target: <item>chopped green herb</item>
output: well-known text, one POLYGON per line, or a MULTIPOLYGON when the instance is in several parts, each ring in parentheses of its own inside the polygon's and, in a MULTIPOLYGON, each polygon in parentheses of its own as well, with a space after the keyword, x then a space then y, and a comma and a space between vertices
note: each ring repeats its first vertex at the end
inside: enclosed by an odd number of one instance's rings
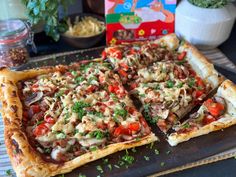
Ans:
POLYGON ((114 114, 115 118, 116 116, 120 116, 124 118, 126 117, 128 113, 127 110, 123 109, 115 109, 114 114))
POLYGON ((176 62, 177 65, 182 65, 188 61, 185 60, 180 61, 176 62))
POLYGON ((74 130, 74 135, 80 132, 79 131, 78 129, 77 129, 74 130))
POLYGON ((152 122, 152 119, 149 113, 150 111, 149 112, 150 104, 145 104, 143 107, 143 114, 146 120, 150 122, 151 120, 152 122))
POLYGON ((156 90, 160 90, 160 85, 159 84, 155 84, 157 85, 153 88, 156 90))
POLYGON ((78 177, 86 177, 86 175, 79 173, 78 177))
POLYGON ((118 161, 119 166, 121 166, 125 165, 125 162, 121 160, 118 161))
POLYGON ((88 148, 90 149, 88 150, 92 151, 96 151, 98 149, 97 146, 92 146, 88 148))
POLYGON ((99 140, 102 139, 107 136, 107 132, 104 132, 100 130, 96 130, 94 131, 89 133, 90 136, 93 137, 94 137, 99 140))
POLYGON ((44 120, 38 120, 36 124, 37 126, 44 122, 44 120))
POLYGON ((104 172, 101 166, 99 165, 95 167, 97 168, 96 169, 101 173, 103 173, 104 172))
POLYGON ((185 123, 182 127, 185 129, 190 128, 190 124, 189 123, 185 123))
POLYGON ((132 164, 134 161, 134 157, 129 155, 128 151, 126 151, 126 153, 122 158, 122 160, 128 164, 132 164))
POLYGON ((65 139, 66 138, 66 134, 63 132, 56 132, 56 138, 59 139, 65 139))
POLYGON ((86 79, 82 76, 78 76, 80 77, 76 77, 75 80, 76 84, 79 84, 85 80, 86 79))
POLYGON ((80 121, 82 118, 86 113, 87 112, 83 110, 83 108, 88 107, 90 107, 90 104, 79 101, 80 102, 75 102, 73 106, 72 107, 73 112, 79 113, 78 114, 80 121))
POLYGON ((44 148, 44 153, 48 153, 47 154, 51 153, 51 149, 49 148, 44 148))
POLYGON ((150 145, 150 149, 152 149, 154 145, 154 142, 151 142, 150 145))
POLYGON ((190 78, 188 82, 189 87, 192 88, 195 84, 195 78, 190 78))
POLYGON ((59 177, 66 177, 64 176, 66 175, 63 174, 59 175, 59 177))
POLYGON ((134 148, 132 148, 131 151, 135 153, 136 152, 138 151, 134 148))
POLYGON ((147 161, 151 160, 150 159, 148 156, 144 156, 144 159, 147 161))
POLYGON ((111 93, 111 97, 113 101, 117 102, 119 100, 117 96, 113 93, 111 93))
POLYGON ((159 164, 163 167, 165 164, 166 163, 162 162, 159 164))
POLYGON ((106 158, 107 159, 103 159, 103 164, 108 164, 109 160, 106 158))
POLYGON ((119 169, 120 167, 118 165, 114 165, 114 167, 119 169))
POLYGON ((161 154, 160 153, 158 149, 155 149, 155 154, 157 155, 161 154))
POLYGON ((178 84, 177 87, 178 88, 182 88, 184 84, 184 82, 183 84, 182 82, 178 84))
POLYGON ((64 92, 64 91, 61 90, 59 91, 55 94, 56 99, 57 98, 58 98, 62 96, 63 96, 64 92))
POLYGON ((161 120, 161 117, 157 116, 154 117, 148 121, 152 124, 156 124, 157 123, 160 118, 161 120))
POLYGON ((86 72, 89 68, 93 66, 93 62, 92 62, 88 64, 84 64, 80 66, 80 70, 83 71, 85 71, 86 72))
POLYGON ((112 166, 113 165, 109 164, 106 166, 110 169, 108 170, 112 170, 112 166))
POLYGON ((77 71, 72 70, 71 73, 73 76, 77 76, 78 75, 77 71))
POLYGON ((145 94, 139 94, 140 97, 145 97, 145 94))
POLYGON ((173 88, 174 86, 174 82, 170 80, 168 80, 167 83, 167 88, 173 88))
POLYGON ((104 115, 100 112, 96 111, 89 111, 88 114, 91 114, 97 116, 97 117, 102 118, 103 116, 104 115))
POLYGON ((98 80, 97 77, 93 76, 89 78, 88 81, 89 84, 93 84, 93 81, 97 81, 98 80))
POLYGON ((9 170, 6 170, 6 175, 8 176, 12 176, 12 172, 11 169, 7 169, 9 170))
POLYGON ((134 139, 136 140, 134 141, 140 141, 142 139, 138 137, 134 139))
POLYGON ((166 154, 169 155, 171 151, 166 151, 166 154))

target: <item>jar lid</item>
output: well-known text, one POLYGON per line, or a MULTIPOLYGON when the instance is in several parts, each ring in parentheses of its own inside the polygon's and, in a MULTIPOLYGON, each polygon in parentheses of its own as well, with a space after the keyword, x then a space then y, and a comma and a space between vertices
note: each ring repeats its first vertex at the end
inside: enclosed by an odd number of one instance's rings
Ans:
POLYGON ((9 19, 11 20, 0 20, 0 44, 6 44, 18 42, 21 40, 28 39, 29 33, 29 31, 26 25, 23 21, 14 19, 9 19))

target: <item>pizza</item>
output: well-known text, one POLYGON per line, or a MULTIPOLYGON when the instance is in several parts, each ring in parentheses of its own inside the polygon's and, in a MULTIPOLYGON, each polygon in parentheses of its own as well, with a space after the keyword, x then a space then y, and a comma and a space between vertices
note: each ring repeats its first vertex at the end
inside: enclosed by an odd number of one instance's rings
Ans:
POLYGON ((17 72, 4 69, 0 70, 1 94, 1 98, 3 105, 3 109, 2 116, 4 120, 5 128, 5 139, 7 150, 14 168, 18 176, 52 176, 68 172, 82 165, 121 150, 143 145, 157 140, 157 138, 151 131, 141 113, 137 111, 122 84, 118 75, 113 73, 108 63, 97 61, 93 61, 67 66, 58 66, 17 72))
POLYGON ((182 123, 174 126, 175 131, 168 136, 168 141, 171 146, 174 146, 181 142, 186 141, 192 138, 200 136, 215 131, 223 129, 236 124, 236 87, 231 81, 227 80, 222 83, 218 89, 216 94, 211 98, 207 99, 201 106, 198 111, 190 115, 188 119, 182 123))
POLYGON ((130 94, 134 95, 141 103, 143 107, 143 115, 149 122, 157 124, 161 131, 165 133, 191 110, 196 104, 200 102, 213 90, 219 85, 222 79, 218 74, 211 63, 192 46, 187 42, 180 43, 176 36, 172 34, 158 40, 142 44, 140 43, 135 43, 131 45, 122 45, 109 48, 105 50, 108 60, 129 88, 130 94), (127 55, 133 48, 137 49, 137 45, 141 45, 138 51, 132 55, 127 55), (134 63, 138 63, 138 65, 133 64, 129 59, 136 59, 134 63), (118 53, 123 53, 123 55, 115 55, 118 53), (147 46, 149 46, 149 50, 146 50, 147 46), (151 48, 152 45, 156 47, 151 48), (127 67, 121 67, 125 65, 127 67))

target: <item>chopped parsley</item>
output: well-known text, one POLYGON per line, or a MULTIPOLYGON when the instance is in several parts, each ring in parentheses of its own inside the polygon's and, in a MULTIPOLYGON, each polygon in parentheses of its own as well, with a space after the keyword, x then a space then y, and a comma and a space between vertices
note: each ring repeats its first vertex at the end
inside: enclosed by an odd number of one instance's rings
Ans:
POLYGON ((115 117, 120 116, 124 118, 126 117, 128 113, 127 110, 123 109, 115 109, 114 113, 115 117))
POLYGON ((156 90, 160 90, 160 85, 158 84, 153 88, 156 90))
POLYGON ((79 102, 75 102, 73 106, 72 107, 73 112, 78 113, 78 114, 80 121, 85 114, 86 116, 86 112, 87 111, 83 110, 83 108, 90 107, 90 104, 80 101, 79 102))
POLYGON ((162 167, 166 164, 163 162, 161 162, 160 165, 162 167))
POLYGON ((195 78, 191 78, 188 80, 188 84, 191 89, 195 84, 195 78))
POLYGON ((154 142, 150 143, 150 149, 152 149, 154 145, 154 142))
POLYGON ((150 104, 145 104, 143 107, 143 114, 146 120, 150 122, 152 119, 149 113, 150 111, 149 112, 150 104))
POLYGON ((160 153, 158 149, 155 149, 154 151, 156 155, 159 155, 160 153))
POLYGON ((113 93, 111 93, 111 97, 113 101, 117 102, 119 100, 117 96, 113 93))
POLYGON ((125 162, 127 164, 132 164, 134 161, 134 157, 129 155, 128 151, 126 149, 126 153, 122 158, 123 162, 125 162))
POLYGON ((156 124, 161 117, 157 116, 154 117, 148 121, 152 124, 156 124))
POLYGON ((185 129, 190 128, 190 124, 189 123, 185 123, 182 127, 185 129))
POLYGON ((97 146, 90 146, 89 149, 91 151, 96 151, 98 149, 97 146))
POLYGON ((73 76, 77 76, 78 72, 77 74, 77 71, 72 70, 71 73, 73 76))
POLYGON ((44 148, 44 153, 50 154, 51 153, 51 149, 49 148, 44 148))
POLYGON ((188 61, 185 60, 180 61, 176 62, 177 65, 182 65, 188 61))
POLYGON ((132 148, 131 151, 135 153, 136 152, 138 151, 134 148, 132 148))
POLYGON ((95 138, 99 140, 100 140, 107 136, 107 132, 104 132, 100 130, 96 130, 94 131, 89 133, 90 136, 95 138))
POLYGON ((44 120, 38 120, 36 124, 37 126, 44 122, 44 120))
POLYGON ((55 94, 56 99, 57 98, 58 98, 62 96, 63 96, 64 92, 64 91, 61 90, 59 91, 55 94))
POLYGON ((93 81, 97 81, 98 80, 97 77, 93 76, 89 78, 88 81, 89 84, 93 84, 93 81))
POLYGON ((101 166, 102 165, 98 165, 97 167, 96 165, 96 169, 101 173, 103 173, 104 172, 101 166))
POLYGON ((103 159, 103 164, 108 164, 109 160, 106 158, 107 159, 103 159))
POLYGON ((78 177, 86 177, 86 175, 79 173, 78 177))
POLYGON ((92 62, 88 64, 83 64, 80 66, 80 70, 83 71, 85 71, 86 72, 89 68, 93 66, 94 63, 92 62))
POLYGON ((76 77, 75 80, 76 84, 79 84, 85 80, 86 79, 82 76, 78 76, 80 77, 76 77))
POLYGON ((56 132, 56 138, 59 139, 65 139, 66 138, 66 134, 63 132, 56 132))
POLYGON ((146 156, 144 156, 144 159, 147 161, 151 160, 150 159, 150 157, 146 156))
POLYGON ((182 88, 184 84, 184 82, 183 84, 182 82, 178 84, 177 87, 178 88, 182 88))
POLYGON ((89 111, 88 114, 95 115, 97 117, 102 118, 103 116, 104 115, 100 112, 96 111, 89 111))
POLYGON ((167 88, 173 88, 174 86, 174 82, 170 80, 168 80, 166 84, 167 84, 167 88))
POLYGON ((166 154, 169 155, 171 151, 166 151, 166 154))
POLYGON ((107 166, 111 172, 112 169, 112 166, 113 165, 109 164, 107 166))
POLYGON ((145 97, 145 94, 139 94, 140 97, 145 97))

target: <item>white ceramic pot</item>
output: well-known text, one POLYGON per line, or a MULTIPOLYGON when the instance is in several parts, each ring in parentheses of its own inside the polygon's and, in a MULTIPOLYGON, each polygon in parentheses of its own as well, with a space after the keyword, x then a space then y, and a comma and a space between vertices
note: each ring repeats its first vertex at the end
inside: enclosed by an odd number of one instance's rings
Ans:
POLYGON ((187 0, 182 0, 176 9, 175 31, 177 35, 185 39, 195 45, 201 49, 210 49, 216 47, 222 43, 228 38, 230 34, 235 20, 236 14, 236 9, 233 4, 229 4, 223 8, 219 8, 213 9, 203 8, 193 5, 187 0))

